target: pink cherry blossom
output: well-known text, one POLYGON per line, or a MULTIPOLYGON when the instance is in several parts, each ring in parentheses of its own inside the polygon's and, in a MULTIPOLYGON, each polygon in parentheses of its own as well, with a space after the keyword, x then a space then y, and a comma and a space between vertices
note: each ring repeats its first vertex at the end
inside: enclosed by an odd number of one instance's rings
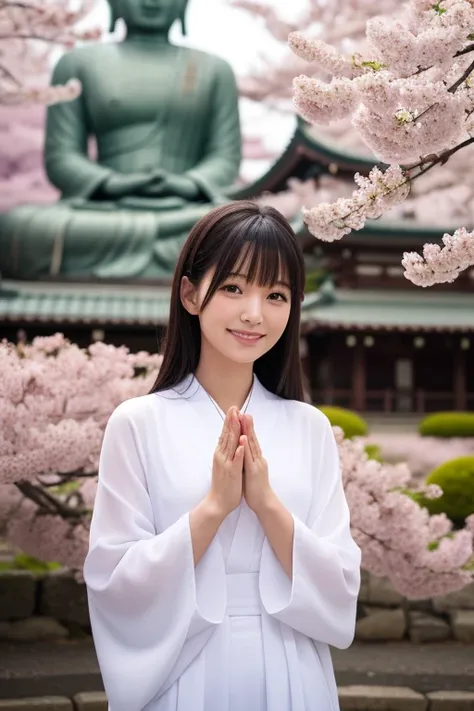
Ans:
POLYGON ((331 242, 340 239, 354 229, 358 230, 364 226, 366 219, 375 219, 385 212, 387 207, 403 201, 406 197, 410 188, 409 181, 399 166, 391 165, 383 172, 375 166, 367 178, 356 173, 355 180, 359 187, 350 198, 339 198, 334 204, 322 203, 310 209, 303 208, 303 216, 310 232, 322 240, 331 242))
POLYGON ((351 77, 359 74, 363 72, 362 68, 358 67, 352 57, 348 57, 340 53, 337 49, 317 38, 310 39, 300 32, 292 32, 288 38, 288 43, 290 48, 296 56, 308 62, 314 62, 322 69, 334 75, 351 77))
POLYGON ((452 58, 456 52, 462 49, 467 34, 464 29, 456 25, 430 27, 424 31, 418 24, 411 28, 408 24, 396 19, 376 17, 371 19, 367 23, 367 38, 369 45, 375 49, 375 56, 381 64, 390 68, 390 72, 395 76, 408 77, 415 74, 421 68, 426 68, 435 65, 443 65, 446 60, 452 58))
POLYGON ((23 481, 35 481, 38 477, 52 474, 65 475, 76 472, 92 473, 96 471, 104 427, 113 409, 123 400, 148 392, 161 362, 161 357, 143 353, 132 354, 124 347, 117 348, 103 343, 95 343, 85 350, 70 343, 59 333, 52 337, 35 339, 31 346, 0 344, 0 366, 3 374, 0 383, 0 467, 3 485, 23 481))
POLYGON ((80 83, 76 80, 69 82, 66 86, 49 87, 44 84, 51 49, 58 46, 70 48, 79 40, 84 41, 98 39, 101 34, 97 28, 81 31, 77 26, 95 7, 97 0, 80 0, 72 11, 69 3, 62 0, 49 0, 45 3, 34 0, 24 0, 20 3, 15 0, 3 0, 0 4, 0 42, 2 46, 0 73, 0 105, 13 106, 34 103, 50 104, 74 99, 80 91, 80 83))
POLYGON ((390 465, 368 460, 362 440, 345 440, 341 430, 335 428, 339 448, 344 486, 351 513, 351 524, 354 537, 361 547, 363 567, 378 576, 387 576, 401 593, 410 598, 420 598, 434 596, 460 589, 473 580, 473 573, 470 569, 473 559, 473 529, 471 520, 465 529, 453 532, 452 525, 445 515, 430 516, 427 511, 402 492, 408 485, 411 475, 407 467, 400 465, 390 465))
POLYGON ((423 247, 423 257, 417 253, 405 252, 402 263, 406 271, 405 276, 416 285, 424 287, 430 286, 436 283, 453 282, 460 272, 474 264, 474 231, 469 232, 464 228, 459 228, 453 235, 445 234, 442 239, 443 246, 428 244, 423 247))
MULTIPOLYGON (((314 33, 314 5, 309 1, 308 33, 299 30, 290 34, 288 43, 298 62, 307 61, 311 66, 309 75, 299 73, 293 83, 294 105, 299 114, 311 124, 331 124, 350 117, 352 125, 374 155, 403 173, 403 183, 389 187, 369 178, 369 184, 350 196, 344 195, 331 204, 314 198, 311 205, 303 207, 303 216, 310 232, 318 239, 332 241, 363 227, 366 220, 380 217, 402 203, 410 193, 410 184, 438 166, 442 166, 458 152, 474 142, 473 38, 474 8, 472 0, 444 0, 440 3, 411 0, 403 7, 386 4, 384 17, 372 7, 365 19, 365 40, 357 48, 349 28, 345 38, 333 30, 335 15, 328 21, 317 18, 320 29, 314 33), (314 67, 325 73, 324 78, 315 75, 314 67), (331 44, 331 36, 338 41, 331 44)), ((404 255, 405 277, 422 286, 454 280, 461 271, 472 265, 472 233, 458 230, 452 235, 445 235, 442 245, 425 245, 423 255, 410 254, 404 255)), ((453 191, 452 203, 474 219, 474 201, 462 200, 459 191, 453 191)), ((295 196, 287 195, 284 205, 295 205, 295 196)), ((342 7, 331 4, 332 12, 340 12, 342 7)), ((262 85, 262 92, 268 91, 268 85, 262 85)), ((465 196, 468 187, 461 186, 465 196)), ((352 9, 360 10, 359 2, 352 9)))
POLYGON ((307 77, 303 75, 294 79, 294 103, 299 114, 309 122, 325 123, 339 119, 347 115, 354 109, 356 96, 355 88, 350 80, 345 78, 334 78, 329 85, 319 80, 307 77))
MULTIPOLYGON (((317 140, 328 140, 343 150, 377 158, 404 171, 410 190, 377 192, 373 215, 403 220, 407 217, 430 227, 474 223, 474 171, 470 152, 460 152, 474 143, 474 3, 470 0, 410 0, 403 4, 393 0, 334 0, 323 5, 315 0, 307 0, 306 7, 287 40, 293 56, 266 65, 261 72, 240 80, 242 95, 288 112, 287 98, 293 84, 293 108, 307 121, 317 126, 313 132, 317 140)), ((324 177, 313 180, 313 191, 307 191, 306 197, 289 185, 280 196, 261 198, 280 205, 292 219, 302 209, 309 231, 318 239, 329 240, 338 239, 362 227, 369 216, 368 202, 357 193, 350 196, 343 180, 324 177)), ((427 245, 422 255, 404 255, 405 277, 424 286, 455 279, 461 271, 473 265, 472 252, 462 232, 447 236, 441 245, 427 245), (456 247, 462 242, 464 251, 456 247)), ((255 15, 264 16, 259 3, 233 2, 255 15)), ((288 28, 283 20, 276 32, 277 17, 274 11, 271 18, 273 37, 280 37, 288 28)))

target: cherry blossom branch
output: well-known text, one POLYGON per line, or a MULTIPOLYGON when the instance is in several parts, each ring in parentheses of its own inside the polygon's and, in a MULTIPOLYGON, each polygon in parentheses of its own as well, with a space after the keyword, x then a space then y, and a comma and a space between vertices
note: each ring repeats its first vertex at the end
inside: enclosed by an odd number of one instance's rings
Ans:
POLYGON ((454 154, 474 143, 474 137, 467 139, 456 146, 443 152, 439 156, 435 155, 432 155, 424 157, 417 163, 403 166, 404 170, 411 170, 424 165, 428 160, 430 164, 429 167, 411 178, 413 180, 420 175, 425 173, 433 167, 438 164, 444 165, 454 154))
POLYGON ((430 568, 429 565, 424 565, 416 563, 411 554, 406 552, 401 552, 400 549, 373 535, 355 526, 351 526, 352 530, 356 531, 380 546, 385 550, 392 552, 398 556, 401 556, 411 568, 437 576, 452 577, 452 571, 441 571, 430 568))
MULTIPOLYGON (((29 40, 40 41, 50 44, 57 44, 61 43, 61 36, 59 32, 56 36, 47 36, 43 34, 26 33, 24 34, 19 33, 17 34, 0 34, 0 41, 4 41, 19 40, 25 41, 29 40)), ((68 43, 71 41, 69 39, 64 41, 68 43)), ((78 33, 77 37, 78 39, 81 37, 78 33)))
POLYGON ((12 1, 7 0, 7 1, 0 2, 0 11, 7 9, 11 9, 13 8, 18 9, 22 9, 30 11, 33 10, 40 12, 42 11, 39 5, 35 5, 27 3, 12 1))
POLYGON ((82 517, 87 513, 87 509, 73 508, 63 504, 57 499, 48 493, 44 488, 35 485, 28 481, 18 481, 15 485, 22 494, 37 505, 40 513, 51 514, 55 514, 60 516, 65 519, 78 519, 82 517))
MULTIPOLYGON (((474 44, 472 44, 458 51, 453 55, 453 59, 458 58, 474 51, 474 44)), ((427 66, 419 68, 412 76, 417 76, 433 68, 433 64, 427 66)))
POLYGON ((0 72, 1 72, 19 87, 21 86, 21 83, 17 77, 5 66, 1 63, 0 64, 0 72))
POLYGON ((64 487, 71 483, 78 483, 82 480, 89 480, 87 479, 95 480, 98 475, 98 471, 86 472, 82 470, 78 470, 67 474, 58 474, 57 479, 53 481, 50 479, 50 475, 46 478, 39 474, 37 478, 42 487, 46 489, 52 489, 64 487))
MULTIPOLYGON (((360 188, 349 198, 339 198, 334 204, 322 203, 310 209, 303 208, 303 216, 310 232, 327 241, 339 240, 354 229, 361 229, 365 224, 366 219, 377 219, 391 206, 399 203, 406 199, 413 181, 431 170, 437 164, 444 165, 452 155, 474 143, 474 136, 439 155, 427 156, 411 166, 411 170, 420 168, 414 176, 406 167, 390 165, 383 173, 378 167, 374 167, 366 179, 358 174, 354 177, 360 188)), ((405 253, 402 262, 405 269, 405 276, 418 286, 430 286, 435 283, 453 281, 461 271, 474 263, 474 236, 462 229, 455 232, 453 236, 444 235, 442 239, 443 245, 425 245, 422 257, 415 253, 405 253)))
POLYGON ((467 68, 461 77, 450 87, 446 90, 450 93, 455 93, 457 90, 464 82, 470 75, 474 70, 474 60, 467 68))
MULTIPOLYGON (((361 138, 378 158, 389 167, 384 174, 375 167, 366 179, 356 174, 355 180, 359 187, 350 198, 341 198, 333 204, 321 203, 310 209, 303 208, 303 216, 310 232, 319 239, 332 241, 363 227, 367 219, 377 219, 392 207, 403 202, 409 194, 412 182, 438 165, 443 167, 452 156, 473 143, 474 91, 465 84, 474 71, 474 60, 463 70, 457 60, 473 51, 474 4, 473 0, 457 0, 443 5, 442 11, 433 13, 428 3, 410 0, 398 17, 372 17, 366 23, 366 39, 373 59, 365 61, 362 54, 355 53, 350 67, 347 57, 335 48, 317 39, 309 39, 298 31, 289 37, 290 46, 297 57, 316 64, 333 77, 329 82, 301 75, 294 79, 294 103, 301 116, 312 124, 327 124, 343 118, 349 119, 361 138), (433 71, 419 69, 425 66, 433 71)), ((474 234, 461 227, 452 235, 444 235, 440 245, 425 245, 423 256, 407 253, 402 260, 406 278, 421 286, 453 281, 462 270, 474 264, 474 234)))
POLYGON ((474 44, 471 44, 461 50, 460 50, 454 54, 454 58, 456 58, 464 55, 473 51, 474 51, 474 44))

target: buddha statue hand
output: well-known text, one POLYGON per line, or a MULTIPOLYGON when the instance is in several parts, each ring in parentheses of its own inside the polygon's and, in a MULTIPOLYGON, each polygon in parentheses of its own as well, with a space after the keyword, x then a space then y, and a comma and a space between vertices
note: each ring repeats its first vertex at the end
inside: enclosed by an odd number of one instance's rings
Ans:
POLYGON ((133 195, 143 195, 146 188, 152 186, 156 187, 160 185, 165 175, 164 171, 160 171, 156 170, 148 173, 134 173, 130 174, 114 173, 106 179, 99 189, 100 197, 115 199, 133 195))
POLYGON ((188 201, 195 201, 199 196, 200 190, 197 184, 190 178, 184 175, 171 174, 163 173, 164 177, 162 179, 158 179, 143 187, 140 194, 150 197, 180 197, 188 201))

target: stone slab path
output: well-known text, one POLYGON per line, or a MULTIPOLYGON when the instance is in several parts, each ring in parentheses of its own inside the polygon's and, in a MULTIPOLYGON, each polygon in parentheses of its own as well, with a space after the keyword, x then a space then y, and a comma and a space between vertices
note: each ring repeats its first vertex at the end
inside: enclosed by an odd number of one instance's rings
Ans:
MULTIPOLYGON (((347 650, 332 650, 338 686, 363 685, 374 685, 403 686, 425 693, 432 691, 453 690, 474 691, 474 645, 446 642, 437 644, 417 645, 408 642, 388 643, 355 643, 347 650)), ((0 699, 50 695, 71 697, 82 692, 102 690, 102 685, 92 642, 87 640, 78 642, 65 641, 60 643, 10 644, 0 644, 0 699)))

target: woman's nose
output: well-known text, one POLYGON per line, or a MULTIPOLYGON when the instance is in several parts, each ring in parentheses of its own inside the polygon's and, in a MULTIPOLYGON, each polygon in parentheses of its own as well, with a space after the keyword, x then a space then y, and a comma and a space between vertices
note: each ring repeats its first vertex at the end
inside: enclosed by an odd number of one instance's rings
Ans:
POLYGON ((262 306, 259 298, 248 302, 245 305, 241 315, 241 321, 255 325, 261 323, 263 319, 262 312, 262 306))

